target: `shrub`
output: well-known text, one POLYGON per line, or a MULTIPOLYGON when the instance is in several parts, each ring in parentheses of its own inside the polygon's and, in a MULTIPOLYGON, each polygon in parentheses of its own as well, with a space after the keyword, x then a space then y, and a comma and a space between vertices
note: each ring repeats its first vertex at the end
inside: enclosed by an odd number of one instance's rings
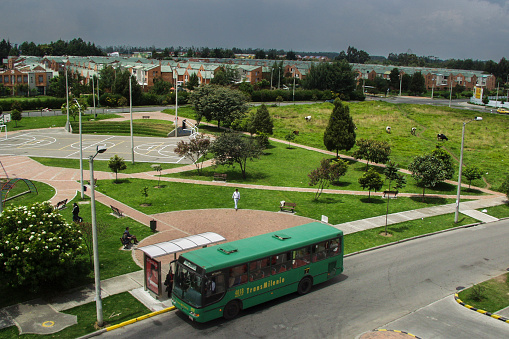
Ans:
POLYGON ((10 209, 6 209, 0 217, 0 268, 2 275, 11 286, 26 286, 35 291, 43 284, 61 282, 77 264, 76 257, 83 252, 81 235, 79 231, 69 225, 59 213, 54 211, 49 202, 43 203, 37 203, 27 206, 21 206, 10 209))

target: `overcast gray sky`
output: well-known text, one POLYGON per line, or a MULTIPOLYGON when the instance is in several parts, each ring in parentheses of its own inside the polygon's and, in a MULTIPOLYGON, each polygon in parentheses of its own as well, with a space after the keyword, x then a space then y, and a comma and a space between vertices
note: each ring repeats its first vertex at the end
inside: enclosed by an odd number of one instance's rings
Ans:
POLYGON ((419 56, 435 56, 441 58, 474 59, 499 61, 503 57, 509 57, 509 0, 318 0, 146 0, 142 1, 126 0, 1 0, 0 39, 8 39, 13 43, 31 42, 46 43, 60 39, 67 41, 77 37, 103 47, 116 45, 170 47, 202 47, 282 49, 286 51, 340 52, 352 46, 369 54, 386 56, 390 53, 402 53, 410 51, 419 56))

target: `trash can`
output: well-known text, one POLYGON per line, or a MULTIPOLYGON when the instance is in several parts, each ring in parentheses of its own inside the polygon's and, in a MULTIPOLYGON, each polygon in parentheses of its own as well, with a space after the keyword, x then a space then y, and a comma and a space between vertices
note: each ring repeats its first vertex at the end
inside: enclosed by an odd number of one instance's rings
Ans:
POLYGON ((152 231, 156 231, 157 223, 157 221, 155 220, 151 220, 150 223, 150 227, 152 231))

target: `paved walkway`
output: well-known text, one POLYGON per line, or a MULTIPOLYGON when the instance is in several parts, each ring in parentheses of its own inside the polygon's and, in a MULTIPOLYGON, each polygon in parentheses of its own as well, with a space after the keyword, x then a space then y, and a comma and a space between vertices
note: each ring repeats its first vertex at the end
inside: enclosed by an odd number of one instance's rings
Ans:
MULTIPOLYGON (((64 316, 59 311, 94 301, 95 292, 93 284, 80 289, 63 294, 55 298, 47 300, 40 299, 4 308, 0 312, 0 328, 15 325, 20 329, 20 333, 34 333, 47 334, 57 332, 76 323, 76 318, 64 316)), ((57 190, 51 200, 52 204, 64 199, 72 200, 80 189, 79 179, 79 170, 47 167, 26 157, 20 156, 5 156, 0 159, 9 176, 27 178, 47 183, 57 190)), ((455 204, 444 205, 390 214, 386 217, 380 216, 334 225, 346 234, 391 224, 432 216, 455 212, 455 204)), ((143 288, 143 271, 138 271, 102 281, 101 285, 102 297, 128 291, 150 309, 156 311, 170 306, 170 300, 155 301, 143 288)), ((150 243, 165 241, 168 236, 174 239, 192 234, 171 224, 162 214, 154 215, 147 215, 99 192, 96 192, 96 200, 106 205, 113 205, 123 211, 127 216, 147 226, 151 220, 158 220, 158 226, 165 230, 151 237, 150 243)), ((462 196, 463 199, 472 199, 467 202, 462 202, 460 212, 482 222, 490 222, 498 219, 477 210, 484 208, 502 204, 506 202, 505 196, 488 190, 483 190, 492 195, 476 196, 462 196)), ((204 181, 175 178, 161 177, 161 181, 168 181, 207 185, 239 187, 251 189, 282 190, 286 191, 315 192, 316 189, 310 188, 280 187, 204 181)), ((153 171, 144 173, 126 174, 119 174, 119 178, 132 178, 155 179, 159 172, 153 171)), ((324 193, 365 195, 369 192, 337 190, 324 190, 324 193)), ((194 169, 194 164, 172 169, 164 170, 162 174, 174 173, 194 169)), ((114 174, 96 171, 95 175, 98 180, 114 179, 114 174)), ((333 153, 304 146, 301 147, 334 155, 333 153)), ((401 193, 400 196, 420 196, 419 194, 401 193)), ((133 252, 133 259, 141 267, 140 263, 133 252)), ((452 194, 441 197, 456 198, 452 194)), ((210 160, 204 166, 211 165, 210 160)), ((263 210, 259 213, 271 213, 263 210)))

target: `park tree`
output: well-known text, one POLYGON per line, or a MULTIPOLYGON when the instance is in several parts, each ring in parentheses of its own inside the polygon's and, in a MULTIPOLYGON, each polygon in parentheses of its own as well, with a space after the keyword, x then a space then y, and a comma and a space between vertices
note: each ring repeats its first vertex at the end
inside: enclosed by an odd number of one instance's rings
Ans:
POLYGON ((157 184, 156 188, 161 188, 160 184, 161 174, 162 170, 163 170, 162 166, 158 164, 155 164, 151 166, 156 172, 159 172, 158 179, 158 186, 157 184))
POLYGON ((112 66, 107 66, 102 68, 99 72, 100 83, 100 87, 104 92, 108 92, 113 93, 114 86, 116 75, 116 74, 118 70, 113 68, 112 66))
POLYGON ((119 70, 116 71, 116 76, 114 80, 113 90, 112 93, 120 95, 129 98, 131 94, 133 103, 134 104, 138 103, 141 97, 142 93, 142 89, 135 78, 127 69, 123 71, 119 70), (131 83, 131 87, 132 93, 130 93, 129 88, 129 79, 132 78, 131 83))
POLYGON ((126 169, 127 167, 123 158, 122 158, 117 155, 115 155, 109 159, 108 167, 115 173, 115 182, 118 182, 118 172, 126 169))
POLYGON ((238 70, 231 66, 221 66, 215 73, 213 78, 211 79, 210 83, 212 84, 224 86, 228 86, 233 84, 238 78, 238 70))
POLYGON ((234 132, 232 133, 225 133, 219 136, 211 145, 210 150, 214 155, 215 162, 218 164, 230 166, 239 165, 243 178, 246 179, 246 169, 247 161, 257 158, 261 155, 262 150, 258 143, 252 138, 246 137, 239 133, 234 132))
POLYGON ((437 184, 446 180, 448 173, 447 169, 442 160, 432 153, 421 155, 415 157, 408 167, 408 169, 412 172, 412 176, 417 183, 423 188, 422 201, 424 202, 425 189, 435 187, 437 184))
POLYGON ((252 115, 248 125, 248 132, 252 134, 259 133, 263 133, 271 135, 273 134, 273 130, 274 124, 272 119, 266 106, 263 104, 257 108, 256 112, 252 115))
MULTIPOLYGON (((398 190, 402 188, 406 185, 406 180, 403 174, 398 173, 398 169, 397 164, 389 160, 384 170, 384 174, 389 184, 388 187, 388 191, 391 191, 391 186, 393 181, 395 181, 394 189, 398 190)), ((387 235, 387 227, 388 223, 389 203, 390 199, 387 195, 386 213, 385 228, 385 235, 387 235)))
POLYGON ((14 287, 25 286, 36 292, 41 286, 69 281, 75 268, 80 265, 79 255, 83 252, 81 235, 78 229, 68 224, 60 213, 54 211, 53 207, 48 201, 4 210, 0 217, 0 276, 3 284, 7 284, 14 287))
POLYGON ((352 69, 351 65, 345 60, 337 61, 331 63, 319 63, 316 65, 312 64, 307 76, 303 81, 302 84, 305 89, 309 89, 328 90, 342 94, 345 98, 349 98, 351 94, 355 91, 356 85, 356 74, 352 69))
POLYGON ((245 95, 240 91, 216 85, 205 85, 197 88, 191 95, 190 100, 195 109, 197 120, 199 121, 204 117, 207 121, 216 120, 219 128, 223 122, 225 126, 230 126, 232 122, 243 117, 248 109, 245 95))
POLYGON ((154 80, 154 85, 151 89, 150 91, 155 94, 160 95, 164 95, 169 94, 173 85, 171 82, 166 81, 161 78, 157 78, 155 79, 154 80))
POLYGON ((381 141, 370 139, 365 139, 361 138, 357 143, 358 148, 353 154, 354 159, 361 159, 366 160, 366 169, 367 171, 370 162, 381 164, 385 164, 389 160, 389 156, 391 152, 390 145, 385 141, 381 141))
POLYGON ((291 142, 295 140, 296 136, 296 134, 292 132, 289 132, 289 133, 285 135, 285 140, 288 141, 289 144, 288 145, 289 150, 291 147, 291 142))
MULTIPOLYGON (((82 98, 75 99, 78 100, 79 105, 73 100, 72 99, 69 103, 69 116, 73 118, 73 121, 76 121, 76 117, 79 117, 80 109, 82 117, 87 108, 88 108, 86 99, 84 97, 80 97, 82 98)), ((66 114, 67 112, 67 104, 68 103, 64 102, 61 107, 62 114, 66 114)))
POLYGON ((319 198, 325 188, 329 187, 330 183, 339 180, 340 177, 345 175, 348 167, 347 163, 341 159, 322 159, 320 163, 320 167, 312 171, 308 174, 309 180, 309 186, 314 186, 318 185, 318 189, 315 195, 315 201, 319 198))
POLYGON ((174 152, 180 156, 192 161, 195 165, 199 176, 201 174, 201 170, 203 165, 203 161, 198 161, 202 158, 206 157, 209 151, 210 145, 211 145, 210 138, 205 136, 199 133, 196 137, 191 139, 187 142, 183 140, 178 142, 174 152))
POLYGON ((465 167, 462 171, 462 173, 469 182, 469 189, 471 185, 471 183, 474 180, 481 179, 482 177, 482 171, 479 167, 475 165, 465 167))
MULTIPOLYGON (((92 224, 89 222, 73 222, 73 227, 77 229, 80 233, 84 244, 85 244, 85 250, 88 255, 90 268, 93 268, 93 235, 92 224)), ((96 222, 96 227, 97 235, 99 236, 108 228, 109 224, 101 222, 96 222)))
POLYGON ((239 84, 238 89, 245 94, 249 96, 251 96, 254 90, 254 89, 253 85, 249 82, 247 81, 243 81, 243 82, 239 84))
POLYGON ((454 168, 453 163, 452 156, 439 145, 438 144, 436 149, 432 151, 432 155, 433 155, 441 161, 443 165, 443 169, 445 173, 445 180, 449 180, 453 178, 454 174, 454 168))
POLYGON ((363 173, 363 174, 358 180, 359 183, 363 189, 367 188, 369 192, 368 195, 368 202, 370 202, 370 196, 371 190, 377 191, 381 189, 383 185, 383 181, 380 174, 373 168, 369 168, 369 170, 363 173))
POLYGON ((421 73, 422 72, 415 72, 411 77, 410 87, 410 91, 416 95, 418 95, 426 91, 425 84, 425 80, 421 73))
POLYGON ((393 90, 398 89, 399 91, 400 82, 400 78, 401 76, 398 68, 393 68, 390 72, 390 77, 389 84, 390 86, 393 90))
POLYGON ((21 120, 22 118, 22 116, 21 111, 20 111, 17 109, 12 109, 11 112, 11 120, 15 121, 15 127, 17 127, 17 122, 21 120))
POLYGON ((349 107, 345 105, 338 98, 334 102, 334 107, 324 134, 324 144, 328 151, 336 151, 336 156, 339 157, 339 150, 350 150, 355 144, 356 133, 355 132, 355 125, 349 113, 349 107))
POLYGON ((195 89, 195 88, 199 86, 199 79, 196 73, 190 74, 188 82, 186 84, 187 89, 191 90, 191 91, 195 89))

